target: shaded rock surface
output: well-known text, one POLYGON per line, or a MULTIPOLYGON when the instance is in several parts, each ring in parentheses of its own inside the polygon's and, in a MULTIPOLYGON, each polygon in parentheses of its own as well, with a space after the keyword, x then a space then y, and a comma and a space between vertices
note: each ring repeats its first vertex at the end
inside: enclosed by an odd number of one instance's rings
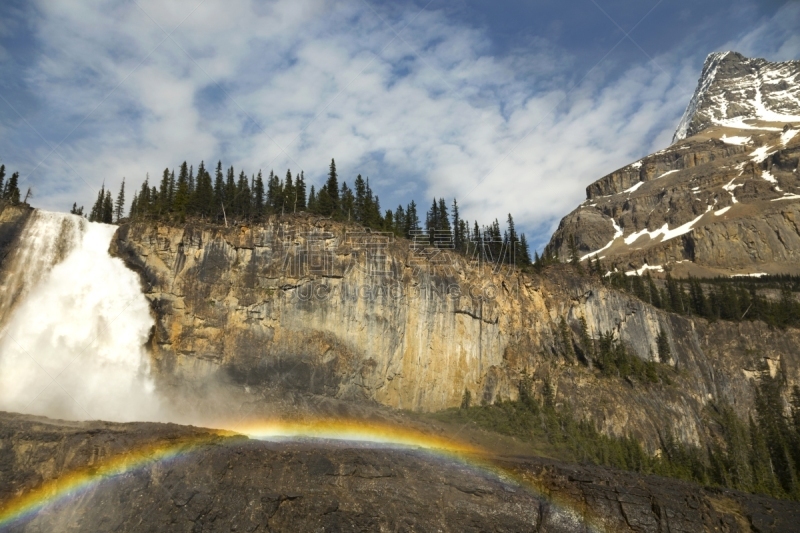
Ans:
POLYGON ((44 482, 77 469, 100 465, 112 457, 155 443, 167 444, 193 438, 211 439, 178 458, 146 466, 103 481, 7 526, 8 532, 71 531, 305 531, 580 532, 596 530, 654 532, 679 531, 790 531, 800 516, 798 503, 711 489, 652 476, 646 477, 605 468, 573 465, 533 457, 493 458, 494 472, 454 462, 420 450, 375 448, 357 444, 271 443, 219 436, 203 429, 161 424, 121 424, 64 422, 0 412, 0 511, 16 496, 27 493, 44 482))
MULTIPOLYGON (((519 532, 526 531, 559 532, 586 531, 579 516, 553 507, 544 499, 508 480, 420 450, 376 448, 357 444, 266 443, 238 437, 219 437, 176 459, 153 464, 92 485, 88 489, 11 526, 7 531, 366 531, 519 532)), ((189 436, 208 436, 206 431, 190 428, 149 424, 56 423, 0 413, 0 487, 0 510, 12 497, 78 467, 97 465, 110 456, 153 442, 168 442, 189 436)))
POLYGON ((800 516, 800 504, 793 502, 711 487, 701 487, 694 484, 652 476, 645 476, 587 465, 570 465, 544 459, 517 458, 497 460, 500 465, 543 489, 545 495, 557 501, 567 502, 585 516, 597 516, 608 531, 674 532, 733 531, 794 531, 800 516))

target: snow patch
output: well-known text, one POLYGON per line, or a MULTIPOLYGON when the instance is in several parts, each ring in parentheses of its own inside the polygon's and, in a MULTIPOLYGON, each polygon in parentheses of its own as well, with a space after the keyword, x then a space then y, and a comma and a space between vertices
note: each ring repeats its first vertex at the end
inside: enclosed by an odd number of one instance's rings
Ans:
POLYGON ((624 272, 628 276, 641 276, 645 272, 649 270, 660 272, 664 273, 664 268, 659 265, 651 266, 645 263, 640 269, 624 272))
POLYGON ((622 193, 626 193, 630 194, 630 193, 634 192, 642 186, 646 182, 640 181, 634 185, 626 190, 622 191, 622 193))
POLYGON ((776 184, 777 184, 777 179, 767 170, 763 170, 761 174, 761 177, 765 180, 771 183, 776 184))
POLYGON ((743 145, 751 143, 751 137, 733 136, 729 137, 723 134, 720 140, 727 144, 736 145, 743 145))
POLYGON ((749 277, 760 278, 769 275, 766 273, 752 273, 748 274, 736 274, 729 276, 733 278, 742 277, 749 277))
MULTIPOLYGON (((667 222, 660 228, 651 232, 645 228, 638 232, 633 233, 624 239, 625 245, 630 245, 646 234, 653 240, 660 236, 662 237, 660 242, 664 242, 671 239, 689 232, 693 229, 693 227, 705 214, 705 212, 694 219, 682 225, 670 230, 667 222)), ((707 212, 712 209, 712 206, 708 206, 707 212)))
POLYGON ((782 128, 769 126, 758 126, 749 124, 745 122, 745 118, 741 117, 735 117, 735 118, 723 120, 715 120, 714 122, 719 125, 727 128, 747 130, 768 131, 782 131, 782 128))
POLYGON ((659 179, 664 177, 670 174, 675 173, 680 171, 678 170, 670 170, 660 175, 656 178, 654 179, 659 179))
POLYGON ((770 146, 761 146, 749 155, 754 162, 759 163, 763 162, 767 158, 775 152, 769 152, 770 146))
POLYGON ((799 130, 793 129, 789 129, 782 133, 781 137, 781 141, 784 146, 797 134, 799 130))
POLYGON ((732 185, 736 178, 733 178, 729 183, 721 187, 729 193, 732 199, 733 204, 739 203, 735 196, 734 191, 737 187, 742 187, 743 184, 732 185))
POLYGON ((731 209, 731 206, 727 206, 729 207, 726 207, 714 212, 715 217, 716 216, 720 216, 724 214, 731 209))
POLYGON ((784 197, 778 198, 777 198, 770 201, 776 202, 774 201, 789 200, 795 200, 800 199, 800 195, 796 194, 784 193, 784 197))

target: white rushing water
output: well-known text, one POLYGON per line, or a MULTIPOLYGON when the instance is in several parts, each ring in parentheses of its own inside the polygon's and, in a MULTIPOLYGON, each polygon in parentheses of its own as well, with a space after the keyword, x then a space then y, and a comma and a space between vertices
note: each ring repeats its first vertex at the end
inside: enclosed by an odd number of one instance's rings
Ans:
POLYGON ((32 215, 21 235, 18 247, 10 261, 0 296, 0 317, 3 321, 0 333, 0 410, 71 419, 100 419, 113 421, 160 420, 160 406, 150 375, 148 355, 144 349, 153 321, 137 275, 107 252, 116 226, 88 222, 77 216, 36 210, 32 215))

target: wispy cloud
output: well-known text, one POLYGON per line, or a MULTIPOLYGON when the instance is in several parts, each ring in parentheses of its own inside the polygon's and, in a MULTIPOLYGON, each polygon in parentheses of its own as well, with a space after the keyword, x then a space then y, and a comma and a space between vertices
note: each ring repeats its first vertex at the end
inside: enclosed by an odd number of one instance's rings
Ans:
MULTIPOLYGON (((584 197, 584 187, 604 174, 667 144, 695 84, 698 63, 707 51, 679 41, 671 51, 607 73, 616 58, 613 54, 585 77, 574 71, 575 57, 540 38, 501 56, 493 55, 488 33, 447 17, 444 11, 410 5, 377 8, 361 1, 279 0, 266 4, 237 0, 224 3, 196 0, 174 2, 40 1, 30 5, 20 15, 31 32, 34 60, 19 72, 24 88, 5 95, 12 105, 33 98, 20 112, 53 146, 65 139, 55 152, 35 137, 23 122, 7 120, 0 132, 3 160, 29 177, 36 189, 36 204, 63 211, 75 200, 90 202, 95 193, 83 183, 116 186, 124 175, 132 183, 182 161, 219 160, 250 171, 301 167, 312 180, 321 180, 332 156, 347 181, 359 173, 369 175, 386 208, 433 196, 458 197, 467 218, 484 220, 512 212, 524 228, 546 232, 584 197)), ((766 50, 784 59, 797 54, 798 41, 787 20, 798 20, 795 7, 782 10, 780 35, 768 30, 777 20, 764 20, 736 42, 749 54, 766 50)), ((20 53, 5 45, 3 55, 20 53)))

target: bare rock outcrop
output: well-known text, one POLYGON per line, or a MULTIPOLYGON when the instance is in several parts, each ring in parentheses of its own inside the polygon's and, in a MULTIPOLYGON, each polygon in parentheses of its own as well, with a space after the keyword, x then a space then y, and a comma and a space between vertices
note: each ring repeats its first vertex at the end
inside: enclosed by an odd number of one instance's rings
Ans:
POLYGON ((0 525, 8 532, 183 531, 421 531, 463 532, 470 531, 564 533, 592 531, 647 532, 678 531, 789 532, 800 516, 797 503, 587 465, 573 465, 535 457, 483 457, 481 463, 494 465, 491 469, 474 468, 421 450, 377 448, 357 444, 309 442, 260 442, 237 436, 220 436, 209 430, 173 425, 134 423, 67 422, 0 412, 0 520, 6 507, 53 479, 76 471, 89 472, 116 458, 145 449, 183 449, 174 460, 146 461, 139 467, 86 485, 72 497, 49 499, 50 505, 0 525))
POLYGON ((637 436, 654 452, 666 427, 686 442, 703 443, 707 438, 706 409, 710 402, 730 402, 744 417, 752 407, 753 373, 766 357, 781 364, 790 385, 800 382, 800 361, 792 345, 800 341, 800 331, 770 331, 763 323, 712 323, 671 315, 602 285, 596 278, 583 277, 567 266, 553 266, 542 276, 470 263, 464 256, 418 257, 409 241, 398 240, 368 254, 354 239, 354 227, 309 217, 288 217, 263 224, 230 228, 192 224, 136 223, 120 227, 111 251, 140 273, 157 322, 150 343, 156 377, 163 386, 179 386, 218 378, 251 392, 285 390, 415 411, 433 411, 460 405, 466 390, 477 403, 517 398, 521 376, 531 376, 538 391, 548 382, 555 388, 557 401, 590 418, 608 434, 637 436), (664 331, 672 343, 671 384, 649 384, 600 377, 599 371, 578 361, 581 318, 585 319, 590 338, 610 331, 644 361, 656 359, 658 333, 664 331), (566 340, 559 325, 563 317, 570 329, 566 340), (325 251, 324 260, 308 251, 317 247, 325 251), (725 339, 726 351, 719 351, 717 339, 725 339), (312 265, 328 265, 316 272, 312 265))

